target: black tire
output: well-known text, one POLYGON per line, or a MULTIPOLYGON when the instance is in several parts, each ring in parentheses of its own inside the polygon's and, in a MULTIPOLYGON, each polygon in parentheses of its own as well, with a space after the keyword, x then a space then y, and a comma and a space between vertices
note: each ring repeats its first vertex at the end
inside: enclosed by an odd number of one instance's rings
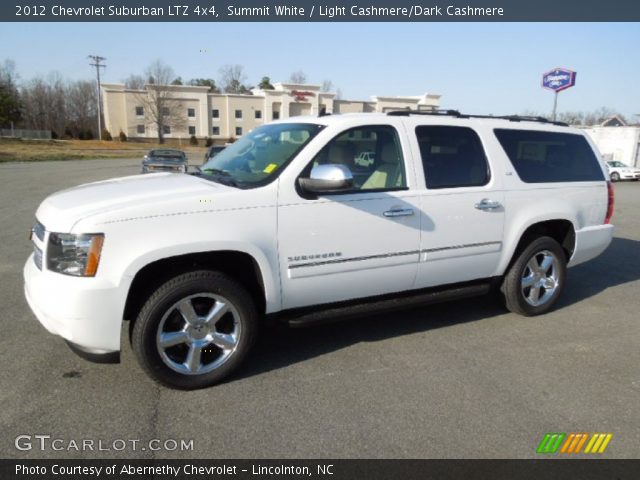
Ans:
POLYGON ((616 172, 612 172, 610 176, 610 180, 613 182, 618 182, 620 179, 620 175, 616 172))
POLYGON ((140 365, 151 378, 168 387, 187 390, 209 387, 222 381, 237 369, 255 342, 258 328, 258 313, 252 298, 243 286, 229 276, 216 271, 200 270, 178 275, 160 286, 146 301, 134 324, 131 341, 134 353, 140 365), (170 336, 175 339, 179 336, 179 342, 165 347, 163 342, 171 343, 170 336), (209 322, 204 322, 207 314, 214 318, 209 322), (211 336, 215 336, 215 342, 206 343, 211 336), (226 349, 217 345, 226 341, 226 349), (217 307, 221 315, 214 314, 217 307), (185 323, 180 330, 180 321, 185 323), (191 312, 185 315, 182 311, 191 312), (191 317, 191 323, 186 320, 191 317))
POLYGON ((552 309, 563 290, 566 278, 566 269, 567 259, 564 251, 557 241, 549 237, 543 236, 534 239, 520 252, 504 277, 501 289, 504 296, 506 306, 511 312, 526 316, 533 316, 543 314, 552 309), (552 256, 551 266, 545 270, 543 262, 552 256), (535 271, 530 268, 530 261, 539 268, 535 271), (535 300, 536 296, 541 303, 536 305, 535 300), (527 287, 529 283, 533 285, 527 287))

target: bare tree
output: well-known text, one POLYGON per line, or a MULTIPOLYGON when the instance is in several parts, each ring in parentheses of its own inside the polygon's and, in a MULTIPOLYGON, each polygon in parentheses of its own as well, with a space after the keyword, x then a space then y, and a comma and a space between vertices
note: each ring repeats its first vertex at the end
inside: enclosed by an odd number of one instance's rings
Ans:
POLYGON ((307 77, 305 73, 301 70, 300 70, 293 72, 290 76, 290 81, 291 83, 300 84, 305 84, 307 81, 307 77))
POLYGON ((330 92, 333 88, 333 84, 331 80, 325 80, 322 82, 321 91, 324 92, 330 92))
POLYGON ((140 75, 133 74, 122 81, 127 89, 141 90, 145 88, 144 87, 146 82, 144 77, 140 75))
POLYGON ((240 65, 233 65, 227 64, 220 68, 219 72, 220 74, 220 83, 222 90, 226 93, 248 93, 249 89, 243 84, 246 80, 246 76, 244 72, 244 68, 240 65))
POLYGON ((21 116, 21 104, 19 92, 16 85, 17 75, 15 72, 15 63, 11 60, 5 60, 0 66, 0 126, 8 126, 20 120, 21 116))
POLYGON ((343 96, 342 92, 340 88, 337 88, 336 91, 335 98, 336 100, 340 100, 344 97, 343 96))
POLYGON ((183 128, 186 123, 186 115, 182 103, 175 95, 175 87, 169 85, 176 77, 171 67, 165 64, 161 60, 156 60, 146 69, 145 74, 148 84, 145 92, 137 94, 136 98, 141 104, 144 109, 144 113, 147 124, 152 126, 156 129, 159 144, 164 142, 165 129, 178 129, 183 128))
POLYGON ((37 77, 28 82, 22 87, 21 92, 24 125, 28 128, 43 130, 51 130, 55 138, 66 131, 67 119, 66 85, 58 72, 52 72, 47 78, 37 77))
POLYGON ((93 81, 82 80, 68 84, 66 95, 67 126, 73 133, 75 137, 89 139, 97 137, 94 133, 95 129, 95 118, 97 114, 95 98, 95 86, 93 81))

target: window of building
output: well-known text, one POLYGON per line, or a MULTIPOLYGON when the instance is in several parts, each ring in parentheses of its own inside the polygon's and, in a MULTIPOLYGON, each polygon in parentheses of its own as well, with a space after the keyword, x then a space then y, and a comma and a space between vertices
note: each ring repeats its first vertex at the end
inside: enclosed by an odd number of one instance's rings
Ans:
POLYGON ((212 109, 212 118, 220 118, 220 114, 218 109, 212 109))
POLYGON ((171 127, 168 125, 164 125, 163 128, 163 134, 171 134, 171 127))
POLYGON ((255 119, 260 119, 262 118, 262 114, 261 110, 255 110, 255 119))
POLYGON ((135 109, 136 116, 144 116, 144 108, 141 106, 136 106, 135 109))
POLYGON ((235 112, 235 118, 238 119, 243 119, 242 110, 236 109, 235 112))
POLYGON ((188 107, 187 112, 188 117, 195 117, 195 108, 189 108, 188 107))
POLYGON ((145 125, 137 125, 136 130, 137 130, 137 134, 144 134, 145 132, 145 125))
POLYGON ((195 135, 196 133, 196 127, 194 126, 190 126, 189 125, 188 130, 189 135, 195 135))
POLYGON ((318 154, 304 172, 302 176, 308 176, 313 166, 325 164, 340 164, 346 166, 351 171, 354 182, 353 189, 348 192, 364 190, 389 190, 404 189, 407 185, 402 151, 396 130, 392 126, 383 126, 360 127, 349 130, 340 134, 328 143, 318 154))
POLYGON ((591 147, 582 135, 575 134, 526 130, 496 129, 495 134, 521 180, 527 183, 598 181, 604 180, 604 175, 598 161, 591 147))
POLYGON ((280 117, 280 112, 278 111, 273 111, 272 115, 272 119, 274 120, 278 120, 280 117))
POLYGON ((216 126, 213 126, 212 129, 212 135, 216 136, 220 135, 220 127, 216 126))
POLYGON ((241 127, 236 127, 235 130, 235 135, 237 136, 241 136, 243 133, 243 128, 241 127))
POLYGON ((162 107, 161 112, 163 116, 169 116, 170 114, 170 109, 167 107, 162 107))
POLYGON ((470 128, 464 127, 436 126, 417 126, 416 132, 421 154, 427 189, 431 189, 479 186, 486 185, 490 177, 488 163, 480 139, 475 131, 470 128))

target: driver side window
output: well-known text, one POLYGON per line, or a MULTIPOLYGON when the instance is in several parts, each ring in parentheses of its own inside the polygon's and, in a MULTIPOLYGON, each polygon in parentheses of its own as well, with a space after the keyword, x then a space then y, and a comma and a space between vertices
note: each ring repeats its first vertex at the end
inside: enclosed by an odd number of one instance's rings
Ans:
POLYGON ((348 130, 340 134, 328 143, 316 156, 307 170, 307 176, 313 166, 328 164, 340 164, 346 166, 351 171, 354 181, 353 189, 349 191, 360 190, 389 190, 406 188, 406 177, 403 158, 399 140, 396 130, 390 126, 366 126, 348 130))

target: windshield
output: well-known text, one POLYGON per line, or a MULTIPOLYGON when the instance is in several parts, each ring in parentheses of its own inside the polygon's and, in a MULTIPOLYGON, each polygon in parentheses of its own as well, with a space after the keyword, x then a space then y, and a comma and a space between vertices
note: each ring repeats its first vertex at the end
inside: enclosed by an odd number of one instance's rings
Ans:
POLYGON ((255 129, 227 147, 204 164, 201 168, 201 174, 229 178, 236 184, 246 186, 257 186, 268 182, 271 177, 277 176, 280 170, 322 129, 321 125, 302 123, 286 123, 265 125, 255 129))
POLYGON ((608 166, 617 167, 626 167, 626 165, 618 161, 611 161, 607 163, 610 165, 608 166))

